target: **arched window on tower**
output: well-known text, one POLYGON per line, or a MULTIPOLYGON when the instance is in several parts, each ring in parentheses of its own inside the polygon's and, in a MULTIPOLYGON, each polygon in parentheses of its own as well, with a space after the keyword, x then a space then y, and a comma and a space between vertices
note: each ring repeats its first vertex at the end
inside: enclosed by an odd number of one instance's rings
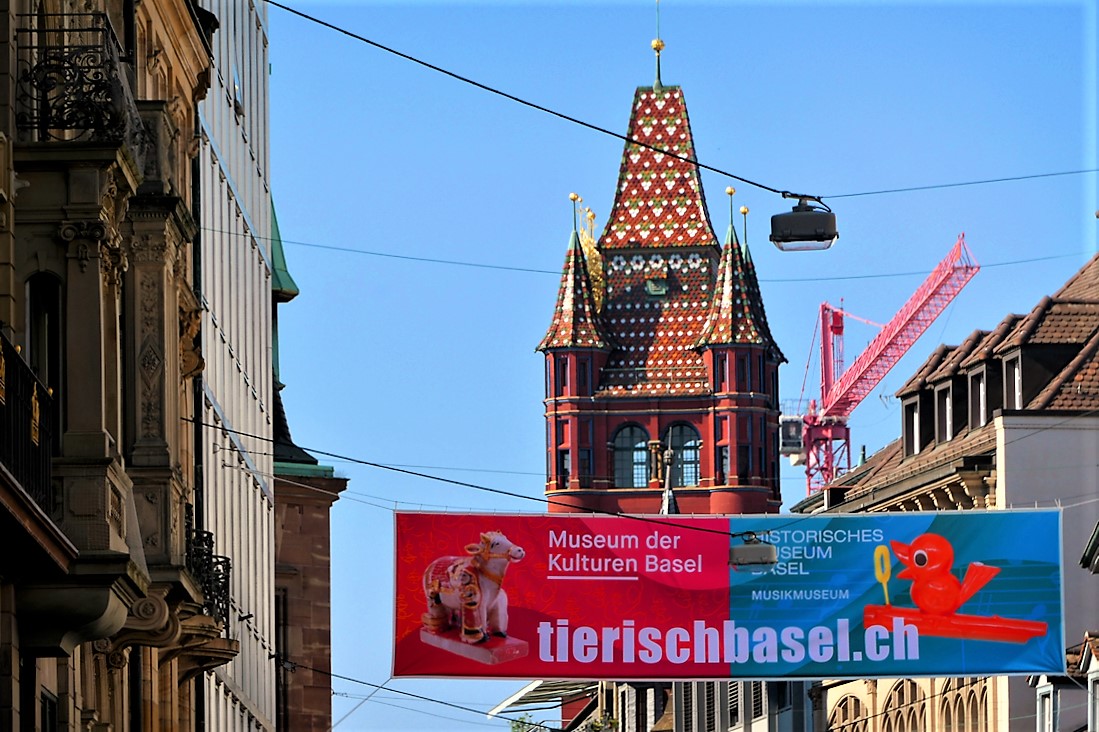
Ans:
POLYGON ((615 488, 636 488, 647 487, 649 479, 648 433, 638 425, 628 425, 619 429, 613 438, 614 452, 614 472, 615 488))
POLYGON ((700 472, 700 437, 698 431, 689 424, 677 424, 670 427, 665 443, 674 451, 674 458, 671 471, 672 487, 694 486, 699 484, 700 472))

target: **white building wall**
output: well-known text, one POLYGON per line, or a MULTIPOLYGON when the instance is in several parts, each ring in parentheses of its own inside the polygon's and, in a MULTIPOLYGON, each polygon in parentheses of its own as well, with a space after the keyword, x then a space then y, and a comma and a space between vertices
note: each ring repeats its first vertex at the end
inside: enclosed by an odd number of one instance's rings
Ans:
MULTIPOLYGON (((1015 508, 1040 507, 1062 507, 1063 541, 1063 564, 1066 647, 1082 642, 1085 630, 1099 626, 1099 583, 1078 563, 1099 517, 1099 416, 1012 414, 997 418, 997 467, 996 506, 1015 508)), ((1022 679, 1011 679, 1009 696, 1010 731, 1035 729, 1035 691, 1022 679)), ((1087 724, 1086 695, 1082 689, 1079 693, 1061 693, 1060 729, 1076 730, 1087 724)))
POLYGON ((275 668, 273 654, 274 547, 270 405, 272 400, 270 255, 271 207, 269 183, 267 5, 246 0, 204 0, 203 7, 217 16, 220 26, 214 37, 214 72, 208 97, 200 105, 201 145, 199 155, 203 348, 205 362, 202 422, 223 428, 204 427, 200 458, 203 469, 203 524, 215 534, 215 552, 232 558, 231 605, 227 634, 241 643, 237 659, 205 676, 206 729, 231 731, 275 728, 275 668))

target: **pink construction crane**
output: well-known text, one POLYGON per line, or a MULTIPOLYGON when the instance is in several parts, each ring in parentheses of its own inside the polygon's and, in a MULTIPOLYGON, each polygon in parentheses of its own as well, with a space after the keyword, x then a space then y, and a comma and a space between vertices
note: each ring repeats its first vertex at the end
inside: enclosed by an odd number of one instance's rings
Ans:
POLYGON ((821 400, 810 400, 807 413, 799 417, 782 417, 782 452, 795 458, 794 464, 806 464, 807 492, 811 495, 850 469, 850 433, 847 423, 849 415, 876 386, 980 269, 966 245, 963 232, 949 252, 899 311, 845 371, 843 361, 844 316, 856 317, 826 303, 821 304, 821 400))

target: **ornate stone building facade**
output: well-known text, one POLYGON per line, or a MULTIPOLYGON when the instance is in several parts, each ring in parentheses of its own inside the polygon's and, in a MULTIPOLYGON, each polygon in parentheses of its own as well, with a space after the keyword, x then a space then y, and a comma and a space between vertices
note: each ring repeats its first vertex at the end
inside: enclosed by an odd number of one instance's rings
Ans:
MULTIPOLYGON (((1086 678, 1099 598, 1099 587, 1087 571, 1087 562, 1075 561, 1088 546, 1099 516, 1095 492, 1099 458, 1099 257, 1094 257, 1051 297, 1045 297, 1028 315, 1009 315, 992 331, 977 330, 959 346, 940 346, 898 392, 902 407, 901 437, 822 491, 794 507, 794 512, 906 511, 1062 507, 1067 665, 1071 672, 1086 678)), ((1038 680, 1039 700, 1023 677, 880 680, 876 682, 825 682, 814 689, 816 729, 851 731, 948 729, 958 732, 992 732, 1095 728, 1086 726, 1096 716, 1085 685, 1067 677, 1038 680)))
POLYGON ((0 507, 6 549, 0 562, 0 729, 192 729, 199 724, 203 698, 195 679, 237 656, 239 641, 226 637, 230 590, 229 562, 220 553, 225 539, 200 524, 201 478, 195 470, 195 383, 205 364, 197 336, 202 315, 194 266, 199 227, 194 215, 197 106, 208 90, 217 22, 211 14, 189 0, 142 2, 53 2, 24 0, 0 3, 5 43, 0 82, 0 507))

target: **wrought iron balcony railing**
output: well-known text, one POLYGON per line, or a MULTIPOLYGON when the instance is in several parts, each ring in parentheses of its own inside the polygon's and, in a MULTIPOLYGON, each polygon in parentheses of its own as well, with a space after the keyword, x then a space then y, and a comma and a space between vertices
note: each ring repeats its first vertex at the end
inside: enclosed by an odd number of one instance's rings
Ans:
POLYGON ((52 397, 48 389, 39 381, 13 344, 0 332, 0 462, 30 496, 48 515, 53 510, 51 462, 52 397))
POLYGON ((191 516, 188 512, 186 564, 188 570, 199 584, 204 596, 204 611, 226 628, 230 610, 231 561, 229 557, 214 554, 214 536, 212 532, 191 528, 191 516))
POLYGON ((130 143, 138 163, 143 159, 146 136, 134 99, 127 69, 121 62, 120 45, 106 15, 99 13, 73 14, 20 15, 16 38, 18 59, 17 78, 16 122, 21 141, 82 140, 130 143))

